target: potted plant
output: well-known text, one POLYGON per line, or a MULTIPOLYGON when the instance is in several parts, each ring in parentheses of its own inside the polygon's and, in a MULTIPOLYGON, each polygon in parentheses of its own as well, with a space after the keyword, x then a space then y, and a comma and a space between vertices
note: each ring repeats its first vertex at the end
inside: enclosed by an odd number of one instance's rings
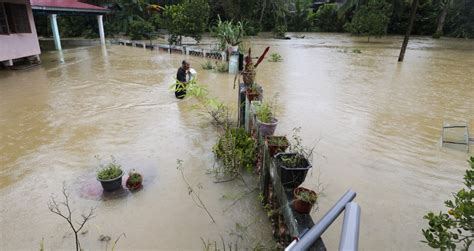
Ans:
POLYGON ((133 170, 129 172, 129 175, 126 181, 126 187, 131 191, 135 191, 140 189, 141 187, 142 189, 142 184, 143 178, 141 174, 133 170))
POLYGON ((258 100, 260 96, 260 94, 258 86, 256 84, 252 84, 247 87, 245 92, 247 97, 250 102, 256 100, 258 100))
POLYGON ((214 27, 213 31, 215 35, 220 41, 220 49, 224 51, 228 45, 229 52, 234 52, 238 51, 238 47, 242 40, 245 34, 244 29, 244 23, 238 21, 235 25, 232 21, 222 21, 219 15, 218 17, 218 21, 216 26, 214 27))
POLYGON ((112 158, 112 162, 104 166, 100 166, 100 167, 97 173, 97 180, 100 181, 102 186, 104 190, 110 192, 110 191, 114 191, 119 189, 122 188, 122 177, 124 173, 120 165, 116 163, 114 158, 112 158))
POLYGON ((271 136, 274 132, 278 123, 278 121, 273 115, 272 108, 271 104, 267 103, 268 102, 264 102, 259 106, 257 107, 256 112, 257 124, 260 135, 264 138, 267 136, 271 136))
POLYGON ((267 136, 265 140, 270 156, 270 157, 274 157, 276 153, 283 152, 288 148, 289 144, 288 139, 284 136, 267 136))
POLYGON ((289 153, 278 153, 275 155, 274 162, 281 180, 283 186, 288 189, 293 189, 297 187, 304 182, 308 171, 311 167, 310 161, 312 158, 314 148, 308 148, 302 145, 302 141, 298 134, 300 128, 295 128, 293 131, 293 135, 289 147, 289 153))
POLYGON ((250 47, 247 56, 245 56, 244 61, 245 65, 243 70, 241 73, 243 80, 244 84, 248 86, 254 84, 254 82, 256 74, 256 70, 258 66, 263 60, 265 56, 268 52, 270 48, 271 47, 267 47, 254 65, 251 54, 251 49, 250 47))
POLYGON ((313 206, 316 203, 317 199, 317 193, 309 189, 302 187, 298 187, 293 190, 294 200, 292 201, 293 209, 297 212, 301 214, 308 214, 310 213, 313 206))

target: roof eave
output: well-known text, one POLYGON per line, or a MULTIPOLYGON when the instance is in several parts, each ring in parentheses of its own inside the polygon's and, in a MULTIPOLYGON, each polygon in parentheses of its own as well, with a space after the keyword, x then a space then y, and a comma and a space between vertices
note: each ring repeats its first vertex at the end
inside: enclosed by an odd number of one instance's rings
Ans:
POLYGON ((94 9, 88 9, 68 8, 54 7, 42 6, 31 6, 33 10, 39 10, 48 11, 55 12, 53 11, 64 12, 78 12, 95 13, 106 14, 111 12, 111 10, 106 9, 102 10, 94 9))

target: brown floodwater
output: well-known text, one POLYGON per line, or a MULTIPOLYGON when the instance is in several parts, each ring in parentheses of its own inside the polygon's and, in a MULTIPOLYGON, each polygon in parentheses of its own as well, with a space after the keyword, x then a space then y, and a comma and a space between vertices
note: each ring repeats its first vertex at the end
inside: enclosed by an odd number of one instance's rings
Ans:
MULTIPOLYGON (((169 87, 184 56, 122 46, 84 48, 42 53, 42 66, 23 71, 0 71, 0 250, 37 250, 42 239, 47 250, 71 249, 75 243, 66 222, 48 211, 47 204, 51 194, 60 195, 63 181, 69 191, 76 217, 91 206, 96 207, 96 216, 86 225, 87 233, 81 234, 82 245, 85 250, 104 250, 106 244, 98 240, 100 235, 107 235, 114 239, 124 233, 117 246, 121 250, 200 250, 203 246, 201 239, 213 241, 239 242, 241 247, 250 247, 257 244, 272 245, 270 224, 258 201, 258 194, 251 176, 247 176, 248 187, 239 181, 216 184, 208 172, 215 163, 211 149, 216 137, 215 131, 193 107, 194 100, 176 100, 169 87), (99 162, 96 155, 105 163, 112 154, 125 170, 135 169, 145 174, 144 189, 135 193, 124 192, 104 197, 94 175, 99 162), (198 188, 201 197, 217 222, 212 223, 206 213, 194 204, 176 166, 176 159, 183 159, 185 176, 198 188)), ((427 250, 420 230, 427 225, 421 217, 429 210, 442 210, 444 200, 462 186, 462 177, 470 154, 457 148, 441 148, 440 141, 442 123, 466 122, 474 129, 474 42, 466 40, 415 37, 411 40, 404 63, 396 63, 401 37, 390 37, 367 43, 366 39, 334 34, 306 34, 305 39, 279 40, 254 38, 250 43, 256 55, 267 46, 284 57, 280 63, 263 62, 258 68, 257 82, 263 85, 266 99, 279 92, 277 116, 280 120, 276 133, 290 135, 293 127, 300 127, 306 145, 317 145, 313 169, 303 185, 324 190, 319 202, 319 211, 312 213, 316 221, 350 187, 358 193, 356 200, 362 208, 360 250, 427 250)), ((187 57, 199 73, 198 80, 210 88, 211 94, 236 107, 236 92, 233 88, 234 76, 200 69, 201 58, 187 57)), ((322 236, 330 251, 337 249, 342 220, 340 219, 322 236)))

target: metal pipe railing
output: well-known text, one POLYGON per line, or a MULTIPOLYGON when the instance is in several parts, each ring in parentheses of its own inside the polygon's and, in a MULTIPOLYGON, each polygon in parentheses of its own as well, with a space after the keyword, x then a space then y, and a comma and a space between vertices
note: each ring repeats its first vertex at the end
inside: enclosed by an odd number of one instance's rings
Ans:
POLYGON ((354 202, 349 202, 345 207, 343 226, 341 233, 341 237, 339 245, 339 251, 358 251, 359 230, 360 220, 360 216, 361 210, 358 204, 354 202))
POLYGON ((301 238, 296 240, 287 247, 284 251, 294 251, 307 250, 317 240, 334 221, 340 214, 344 210, 346 205, 350 202, 356 197, 356 193, 352 190, 348 190, 336 203, 320 220, 317 224, 316 224, 305 234, 301 238))

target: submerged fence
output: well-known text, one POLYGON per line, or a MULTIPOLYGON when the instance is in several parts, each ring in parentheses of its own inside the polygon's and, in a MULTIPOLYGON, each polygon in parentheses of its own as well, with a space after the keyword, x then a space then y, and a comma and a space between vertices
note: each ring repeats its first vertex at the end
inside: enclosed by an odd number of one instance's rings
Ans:
POLYGON ((210 59, 227 61, 227 54, 223 51, 207 49, 202 48, 194 46, 189 46, 185 45, 181 46, 162 44, 154 44, 141 41, 126 40, 120 39, 113 42, 116 44, 127 46, 143 48, 145 49, 147 48, 152 50, 156 50, 169 53, 174 53, 193 56, 200 57, 208 58, 210 59))
POLYGON ((326 249, 321 237, 324 232, 345 209, 344 219, 339 248, 339 250, 350 251, 358 249, 360 214, 360 208, 357 203, 351 202, 356 196, 356 193, 351 190, 347 191, 335 205, 322 217, 318 223, 314 224, 313 220, 309 214, 301 214, 295 211, 291 203, 295 199, 292 189, 285 188, 282 182, 278 168, 274 161, 274 157, 270 156, 268 146, 257 125, 256 116, 256 107, 260 105, 263 98, 263 88, 255 84, 259 94, 257 98, 250 100, 246 93, 248 86, 240 83, 238 92, 239 122, 239 126, 242 127, 256 139, 258 143, 259 160, 256 168, 260 174, 260 189, 263 196, 263 203, 265 208, 269 207, 278 213, 269 215, 274 231, 274 236, 280 243, 287 246, 285 250, 291 251, 302 250, 315 250, 322 251, 326 249))

